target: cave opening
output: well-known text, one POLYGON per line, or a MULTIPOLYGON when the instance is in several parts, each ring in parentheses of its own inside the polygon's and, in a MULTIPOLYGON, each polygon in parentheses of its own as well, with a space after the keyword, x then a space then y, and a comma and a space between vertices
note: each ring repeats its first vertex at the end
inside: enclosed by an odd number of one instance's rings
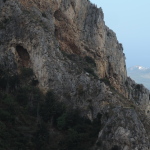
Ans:
POLYGON ((30 57, 28 51, 20 45, 17 45, 16 48, 16 50, 18 54, 20 60, 19 61, 20 64, 19 65, 23 67, 28 68, 30 64, 30 57))

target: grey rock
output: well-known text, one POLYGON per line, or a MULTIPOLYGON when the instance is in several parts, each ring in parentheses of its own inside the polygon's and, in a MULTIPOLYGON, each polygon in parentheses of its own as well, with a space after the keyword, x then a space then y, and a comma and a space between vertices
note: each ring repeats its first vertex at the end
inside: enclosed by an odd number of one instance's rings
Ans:
POLYGON ((4 68, 8 68, 14 73, 19 73, 21 67, 28 67, 33 69, 35 75, 39 82, 38 87, 44 92, 48 91, 49 89, 54 91, 60 101, 64 101, 68 107, 79 108, 82 112, 82 114, 92 120, 96 117, 99 112, 103 115, 101 120, 103 127, 100 132, 97 140, 93 146, 93 150, 108 150, 112 149, 135 150, 140 149, 145 150, 149 150, 149 138, 150 134, 149 123, 149 114, 150 110, 149 97, 150 93, 144 86, 136 84, 133 80, 127 77, 125 61, 125 57, 122 45, 118 41, 115 33, 106 26, 104 20, 104 15, 102 9, 97 7, 86 0, 31 0, 7 0, 5 3, 1 0, 0 3, 0 63, 4 68), (22 52, 23 48, 24 57, 21 56, 18 51, 22 52), (27 55, 30 59, 24 59, 27 55), (19 48, 17 52, 17 47, 19 48))
POLYGON ((100 132, 99 135, 98 139, 96 143, 95 149, 102 149, 109 150, 114 148, 115 147, 121 150, 121 149, 130 150, 142 149, 147 150, 149 149, 149 145, 146 144, 149 143, 148 138, 146 135, 146 132, 143 125, 138 118, 137 114, 136 113, 133 109, 125 108, 119 108, 115 109, 114 108, 112 116, 107 120, 107 122, 100 132))

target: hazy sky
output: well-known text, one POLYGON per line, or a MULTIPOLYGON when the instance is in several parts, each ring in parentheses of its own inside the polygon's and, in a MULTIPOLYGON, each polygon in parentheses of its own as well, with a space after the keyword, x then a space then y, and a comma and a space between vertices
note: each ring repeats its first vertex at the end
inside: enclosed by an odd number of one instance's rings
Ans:
POLYGON ((102 7, 104 14, 104 20, 106 25, 116 33, 118 41, 123 44, 124 50, 124 52, 126 56, 126 61, 127 67, 129 67, 137 65, 141 65, 146 67, 150 67, 150 0, 99 0, 90 0, 91 2, 96 4, 98 7, 102 7))

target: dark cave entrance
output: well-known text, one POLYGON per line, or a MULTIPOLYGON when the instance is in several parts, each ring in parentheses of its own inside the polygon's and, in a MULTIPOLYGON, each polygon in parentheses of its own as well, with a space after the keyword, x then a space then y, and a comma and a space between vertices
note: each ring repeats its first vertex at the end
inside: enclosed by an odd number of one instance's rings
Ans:
POLYGON ((16 48, 16 50, 18 54, 20 59, 19 62, 21 67, 23 67, 28 68, 30 64, 30 58, 29 54, 26 49, 19 45, 17 45, 16 48))

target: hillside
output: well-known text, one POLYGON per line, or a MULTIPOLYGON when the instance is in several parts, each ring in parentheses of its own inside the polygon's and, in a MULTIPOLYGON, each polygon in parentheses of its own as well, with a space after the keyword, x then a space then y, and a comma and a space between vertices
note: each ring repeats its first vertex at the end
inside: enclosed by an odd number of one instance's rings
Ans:
POLYGON ((101 8, 98 8, 87 0, 1 0, 0 3, 0 117, 0 147, 4 150, 21 150, 47 150, 51 149, 56 150, 82 150, 86 149, 99 150, 149 150, 149 141, 150 135, 149 120, 150 104, 149 106, 150 95, 149 90, 142 85, 135 83, 131 78, 127 77, 126 67, 122 44, 118 42, 117 38, 115 33, 105 25, 103 12, 101 8))

